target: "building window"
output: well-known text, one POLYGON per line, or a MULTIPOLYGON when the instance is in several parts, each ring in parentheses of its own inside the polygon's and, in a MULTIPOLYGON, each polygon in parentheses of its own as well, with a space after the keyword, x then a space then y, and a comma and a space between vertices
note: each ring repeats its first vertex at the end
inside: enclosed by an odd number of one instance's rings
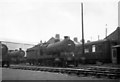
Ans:
POLYGON ((92 52, 96 52, 96 46, 94 45, 92 45, 92 52))

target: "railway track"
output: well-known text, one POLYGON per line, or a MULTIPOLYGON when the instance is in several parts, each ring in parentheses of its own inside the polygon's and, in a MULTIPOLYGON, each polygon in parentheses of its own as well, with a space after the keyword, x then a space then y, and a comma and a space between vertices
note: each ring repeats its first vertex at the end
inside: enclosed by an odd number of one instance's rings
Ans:
POLYGON ((80 68, 64 68, 50 67, 43 67, 33 66, 19 65, 12 65, 11 64, 10 69, 17 69, 26 70, 39 71, 50 72, 66 74, 71 75, 72 74, 79 77, 81 76, 85 76, 85 77, 89 76, 93 76, 97 78, 101 78, 114 79, 120 79, 120 68, 113 69, 111 68, 107 69, 109 68, 102 68, 90 67, 86 69, 80 68))

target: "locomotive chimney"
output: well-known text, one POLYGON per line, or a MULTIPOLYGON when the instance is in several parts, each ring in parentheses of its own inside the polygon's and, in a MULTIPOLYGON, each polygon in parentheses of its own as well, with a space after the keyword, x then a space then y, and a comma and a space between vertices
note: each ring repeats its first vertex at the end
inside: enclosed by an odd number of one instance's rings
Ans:
POLYGON ((40 40, 40 44, 42 44, 42 40, 40 40))
POLYGON ((55 36, 55 42, 59 42, 60 40, 60 36, 61 35, 57 34, 55 36))
POLYGON ((56 34, 55 37, 56 39, 60 39, 60 35, 58 34, 56 34))
POLYGON ((77 42, 78 42, 78 38, 76 37, 74 37, 74 41, 77 42))
POLYGON ((19 50, 22 50, 22 48, 19 48, 19 50))
POLYGON ((70 39, 70 37, 68 36, 64 36, 64 39, 70 39))

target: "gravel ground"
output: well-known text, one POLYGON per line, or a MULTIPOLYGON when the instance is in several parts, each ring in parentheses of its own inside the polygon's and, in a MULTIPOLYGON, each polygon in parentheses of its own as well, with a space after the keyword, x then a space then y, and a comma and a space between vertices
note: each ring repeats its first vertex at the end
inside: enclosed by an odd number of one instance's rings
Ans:
POLYGON ((45 72, 37 71, 24 70, 16 69, 2 68, 0 68, 0 74, 2 71, 2 78, 0 78, 0 79, 5 80, 104 80, 102 78, 88 77, 76 77, 78 76, 64 74, 56 73, 45 72))

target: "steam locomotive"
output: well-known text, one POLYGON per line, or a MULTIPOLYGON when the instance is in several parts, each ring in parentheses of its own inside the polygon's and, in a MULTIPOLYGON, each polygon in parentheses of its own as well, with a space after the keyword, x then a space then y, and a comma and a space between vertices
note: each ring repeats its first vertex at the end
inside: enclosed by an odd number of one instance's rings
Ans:
POLYGON ((1 48, 0 46, 0 48, 1 52, 0 50, 1 54, 0 57, 1 55, 1 61, 2 59, 1 63, 2 61, 2 67, 6 67, 4 66, 9 67, 11 63, 14 64, 24 63, 25 61, 25 56, 24 58, 25 54, 25 50, 24 52, 21 48, 18 50, 9 50, 7 46, 7 45, 0 43, 1 48))
POLYGON ((25 60, 24 55, 25 57, 25 51, 20 48, 18 49, 20 50, 9 50, 8 53, 10 57, 11 63, 16 64, 23 63, 25 60))
POLYGON ((29 63, 30 64, 34 64, 45 65, 56 66, 60 66, 64 67, 69 65, 72 64, 77 66, 78 64, 77 65, 77 60, 76 60, 74 52, 75 46, 74 42, 72 40, 71 41, 69 37, 65 36, 65 39, 64 40, 49 44, 50 43, 45 43, 37 45, 29 49, 27 49, 27 60, 29 63))

